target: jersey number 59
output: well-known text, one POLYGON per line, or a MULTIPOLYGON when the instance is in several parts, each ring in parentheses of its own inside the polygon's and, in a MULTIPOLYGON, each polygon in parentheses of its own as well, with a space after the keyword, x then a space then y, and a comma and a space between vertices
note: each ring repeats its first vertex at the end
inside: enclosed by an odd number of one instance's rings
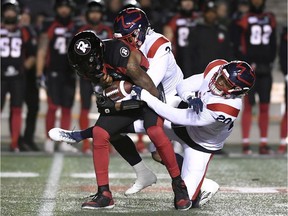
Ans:
POLYGON ((11 38, 5 37, 7 38, 0 38, 1 58, 2 57, 7 57, 11 56, 13 58, 19 58, 21 54, 21 50, 22 40, 19 38, 11 38))

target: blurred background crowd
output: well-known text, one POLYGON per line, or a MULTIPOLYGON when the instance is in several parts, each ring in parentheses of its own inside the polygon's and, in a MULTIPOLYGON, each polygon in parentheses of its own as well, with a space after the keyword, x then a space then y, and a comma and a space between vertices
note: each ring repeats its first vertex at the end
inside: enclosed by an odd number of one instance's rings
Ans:
MULTIPOLYGON (((252 107, 258 103, 259 149, 259 154, 273 154, 268 144, 269 109, 273 79, 272 72, 275 67, 279 68, 287 77, 287 2, 282 0, 143 0, 7 0, 2 0, 1 17, 1 109, 3 109, 8 92, 10 96, 9 115, 10 141, 9 148, 11 152, 26 151, 39 151, 54 152, 55 148, 53 141, 48 138, 47 132, 56 125, 57 118, 56 113, 60 109, 60 128, 71 129, 72 108, 74 104, 76 88, 80 88, 79 128, 84 129, 90 126, 89 117, 90 108, 95 105, 91 102, 92 90, 91 85, 84 80, 79 80, 71 71, 66 58, 66 48, 71 38, 79 31, 90 29, 95 30, 101 39, 113 38, 113 20, 121 9, 133 6, 141 8, 147 15, 153 29, 157 32, 164 34, 173 44, 173 52, 177 62, 186 77, 203 72, 207 64, 214 59, 222 58, 229 61, 237 59, 247 61, 256 70, 257 78, 256 84, 253 90, 244 100, 244 109, 241 120, 242 146, 242 154, 251 154, 250 141, 250 136, 252 117, 252 107), (45 123, 46 139, 43 146, 35 143, 35 133, 40 104, 39 89, 47 89, 47 111, 45 111, 45 123), (27 107, 26 117, 22 123, 22 115, 24 102, 27 107), (258 97, 255 101, 255 93, 258 97)), ((279 122, 279 146, 276 150, 283 155, 287 150, 287 105, 279 122)), ((75 152, 79 150, 62 142, 57 149, 61 151, 75 152)), ((146 151, 143 136, 139 135, 137 139, 137 147, 139 151, 146 151)), ((89 139, 82 143, 82 153, 91 154, 89 139)))

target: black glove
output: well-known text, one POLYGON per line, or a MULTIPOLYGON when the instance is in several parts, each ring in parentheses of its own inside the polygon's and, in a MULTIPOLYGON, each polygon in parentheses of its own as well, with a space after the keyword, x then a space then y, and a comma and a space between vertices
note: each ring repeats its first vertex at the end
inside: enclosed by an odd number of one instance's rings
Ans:
POLYGON ((41 75, 43 76, 37 76, 36 80, 36 84, 38 88, 45 88, 46 89, 47 88, 46 83, 46 79, 45 75, 41 75))
POLYGON ((196 97, 192 98, 194 97, 191 97, 187 99, 188 103, 188 106, 194 110, 192 111, 194 111, 198 114, 203 111, 203 103, 201 99, 196 97))
POLYGON ((115 108, 115 102, 113 101, 109 98, 101 95, 102 96, 98 96, 97 99, 96 103, 97 103, 98 112, 101 114, 112 114, 117 112, 115 108))

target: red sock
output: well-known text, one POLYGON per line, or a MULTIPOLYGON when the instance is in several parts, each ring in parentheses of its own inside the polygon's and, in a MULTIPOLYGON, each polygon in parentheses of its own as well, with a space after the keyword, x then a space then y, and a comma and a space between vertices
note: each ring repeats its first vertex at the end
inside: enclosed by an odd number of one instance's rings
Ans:
POLYGON ((94 168, 96 176, 98 186, 101 186, 109 184, 108 172, 109 164, 109 143, 110 136, 107 131, 102 128, 96 125, 93 129, 93 156, 94 168))
POLYGON ((61 128, 69 130, 70 129, 71 119, 71 108, 61 107, 61 128))
POLYGON ((280 128, 281 126, 280 133, 280 138, 284 139, 286 138, 288 133, 287 122, 287 109, 283 116, 281 121, 281 125, 280 128))
POLYGON ((11 148, 18 148, 18 141, 20 134, 22 122, 22 118, 21 115, 22 111, 21 107, 12 107, 11 110, 10 126, 11 130, 11 148))
POLYGON ((154 126, 150 127, 146 130, 147 134, 151 140, 155 145, 159 154, 169 173, 172 178, 176 177, 180 175, 180 171, 177 162, 173 148, 172 144, 166 135, 164 131, 162 126, 154 126))
POLYGON ((252 107, 249 102, 248 96, 245 96, 244 99, 244 109, 243 109, 241 125, 242 129, 242 139, 249 139, 250 131, 252 120, 252 107))
POLYGON ((260 136, 261 138, 266 137, 267 137, 268 133, 269 116, 269 104, 267 103, 263 104, 265 103, 260 103, 259 115, 258 124, 260 131, 260 136))
POLYGON ((46 117, 46 133, 47 137, 49 137, 48 134, 49 130, 53 128, 55 124, 56 115, 57 105, 56 105, 52 102, 51 98, 48 97, 48 109, 46 117))

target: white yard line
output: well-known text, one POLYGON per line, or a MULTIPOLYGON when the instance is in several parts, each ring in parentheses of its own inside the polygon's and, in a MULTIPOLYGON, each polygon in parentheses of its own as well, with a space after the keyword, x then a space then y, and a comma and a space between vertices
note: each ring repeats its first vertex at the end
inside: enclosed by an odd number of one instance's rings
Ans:
POLYGON ((38 173, 28 172, 0 172, 0 177, 3 178, 23 178, 38 177, 39 175, 38 173))
POLYGON ((63 154, 59 153, 55 153, 52 164, 48 179, 43 196, 40 209, 39 208, 38 216, 53 216, 53 211, 56 204, 55 198, 59 184, 59 181, 62 170, 63 164, 63 154))

